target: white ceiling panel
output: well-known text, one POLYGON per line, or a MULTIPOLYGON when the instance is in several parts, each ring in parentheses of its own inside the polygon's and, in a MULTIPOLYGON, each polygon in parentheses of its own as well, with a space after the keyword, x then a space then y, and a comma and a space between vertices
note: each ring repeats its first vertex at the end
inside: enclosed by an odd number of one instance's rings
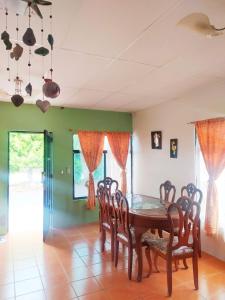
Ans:
POLYGON ((147 0, 90 0, 79 0, 79 7, 73 10, 73 20, 67 39, 65 39, 64 47, 105 56, 116 56, 135 40, 139 34, 144 30, 161 15, 172 7, 176 3, 181 0, 172 0, 168 1, 162 0, 153 1, 147 0))
POLYGON ((95 104, 108 96, 109 96, 109 92, 104 91, 92 90, 84 89, 80 89, 70 98, 72 99, 67 99, 67 104, 71 104, 73 106, 77 107, 94 108, 92 107, 96 105, 95 104))
POLYGON ((134 82, 141 79, 154 68, 143 64, 121 61, 117 60, 107 68, 100 73, 96 75, 96 77, 89 81, 85 86, 85 87, 93 89, 105 90, 110 91, 117 91, 134 82))

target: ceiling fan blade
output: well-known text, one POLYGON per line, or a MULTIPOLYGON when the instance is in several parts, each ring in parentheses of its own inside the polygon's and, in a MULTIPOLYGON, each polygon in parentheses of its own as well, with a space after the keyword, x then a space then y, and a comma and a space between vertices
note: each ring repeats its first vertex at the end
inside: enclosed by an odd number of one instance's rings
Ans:
POLYGON ((210 21, 208 16, 204 14, 200 13, 193 13, 191 14, 186 16, 177 23, 178 27, 179 26, 185 27, 191 30, 206 36, 217 36, 223 34, 223 32, 221 31, 217 31, 214 26, 210 24, 210 21))
POLYGON ((18 13, 22 15, 23 15, 26 9, 27 4, 24 2, 20 0, 0 0, 0 8, 3 9, 7 9, 11 12, 18 13))

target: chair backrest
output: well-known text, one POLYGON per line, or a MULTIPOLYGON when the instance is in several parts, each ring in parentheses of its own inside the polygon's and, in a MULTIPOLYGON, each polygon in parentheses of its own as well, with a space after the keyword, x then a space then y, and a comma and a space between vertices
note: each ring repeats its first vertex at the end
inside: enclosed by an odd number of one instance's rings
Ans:
POLYGON ((166 181, 160 185, 160 199, 161 203, 172 202, 174 202, 175 198, 176 190, 175 186, 171 184, 172 183, 168 180, 166 181))
POLYGON ((183 246, 191 247, 197 251, 198 244, 197 231, 199 222, 200 208, 200 204, 192 200, 190 207, 186 210, 182 210, 182 208, 179 204, 175 203, 170 204, 168 208, 167 213, 170 225, 170 234, 168 246, 168 251, 176 250, 183 246), (176 239, 173 238, 176 236, 176 239))
POLYGON ((193 200, 190 198, 186 196, 182 196, 178 198, 176 202, 181 208, 183 212, 188 211, 190 210, 193 200))
POLYGON ((111 197, 113 193, 115 193, 118 189, 118 182, 115 180, 109 177, 105 177, 103 180, 98 182, 97 186, 98 188, 100 187, 104 187, 105 190, 109 197, 111 197))
POLYGON ((196 187, 193 183, 189 183, 187 186, 183 186, 181 189, 181 196, 185 196, 185 195, 192 199, 193 200, 199 203, 200 204, 201 204, 203 195, 201 190, 196 187))
POLYGON ((112 223, 111 210, 110 199, 104 187, 102 186, 101 186, 97 188, 97 196, 99 204, 99 213, 100 223, 106 223, 110 225, 111 227, 112 223))
POLYGON ((121 234, 125 236, 128 240, 131 240, 131 234, 129 220, 129 205, 127 200, 126 197, 123 196, 122 192, 118 190, 119 191, 116 191, 112 198, 113 205, 115 213, 116 218, 115 222, 116 226, 116 232, 121 234))

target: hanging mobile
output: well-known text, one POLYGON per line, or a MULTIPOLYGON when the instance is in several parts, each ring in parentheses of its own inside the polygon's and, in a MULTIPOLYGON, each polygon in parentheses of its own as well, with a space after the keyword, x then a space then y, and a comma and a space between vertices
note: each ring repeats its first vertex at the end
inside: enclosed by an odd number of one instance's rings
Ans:
POLYGON ((60 93, 60 89, 59 85, 55 82, 53 80, 53 60, 52 62, 53 55, 53 51, 54 39, 52 33, 52 14, 50 14, 50 30, 51 32, 48 36, 48 41, 51 47, 51 65, 50 72, 51 76, 50 80, 49 78, 44 79, 45 81, 44 85, 43 86, 43 93, 46 97, 50 98, 54 98, 58 97, 60 93))

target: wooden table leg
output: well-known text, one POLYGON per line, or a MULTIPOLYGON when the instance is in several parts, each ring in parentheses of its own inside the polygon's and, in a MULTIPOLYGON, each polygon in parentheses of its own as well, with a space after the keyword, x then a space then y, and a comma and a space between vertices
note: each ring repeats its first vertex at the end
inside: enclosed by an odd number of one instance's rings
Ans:
POLYGON ((135 228, 135 236, 136 246, 135 250, 137 255, 138 267, 137 281, 139 282, 142 281, 142 271, 143 267, 142 254, 142 245, 141 241, 143 232, 141 229, 137 228, 135 228))

